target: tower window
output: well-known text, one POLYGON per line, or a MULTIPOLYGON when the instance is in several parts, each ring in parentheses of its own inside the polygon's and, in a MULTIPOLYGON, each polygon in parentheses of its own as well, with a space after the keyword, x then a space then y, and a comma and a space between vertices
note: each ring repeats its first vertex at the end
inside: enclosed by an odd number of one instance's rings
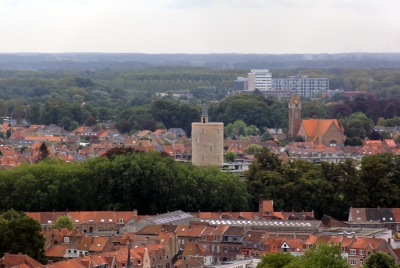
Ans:
POLYGON ((203 123, 205 123, 205 118, 203 118, 203 123))

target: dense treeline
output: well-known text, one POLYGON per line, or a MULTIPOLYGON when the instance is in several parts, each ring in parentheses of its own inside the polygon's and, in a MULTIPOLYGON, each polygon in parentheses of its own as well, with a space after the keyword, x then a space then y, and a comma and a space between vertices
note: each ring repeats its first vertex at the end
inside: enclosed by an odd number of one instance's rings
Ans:
POLYGON ((22 211, 83 210, 127 210, 138 209, 141 214, 155 214, 180 209, 187 211, 235 211, 248 210, 248 197, 246 189, 246 184, 234 175, 223 172, 216 168, 198 168, 189 163, 177 163, 170 157, 155 152, 143 153, 139 152, 120 154, 116 151, 108 153, 107 157, 101 157, 89 160, 83 163, 70 163, 54 160, 42 161, 34 165, 23 165, 9 171, 0 171, 0 211, 5 211, 11 208, 22 211))
POLYGON ((244 181, 233 175, 222 171, 215 167, 198 168, 189 163, 178 163, 168 156, 153 152, 134 152, 118 149, 108 152, 106 156, 88 160, 83 163, 68 163, 56 160, 46 160, 33 165, 24 165, 8 171, 0 171, 0 211, 5 211, 11 208, 22 211, 81 210, 128 210, 137 209, 144 214, 160 213, 180 209, 186 211, 236 211, 257 210, 259 195, 263 193, 264 199, 273 199, 275 211, 309 211, 314 210, 317 218, 325 214, 344 220, 347 219, 349 207, 400 207, 400 157, 389 154, 381 154, 364 157, 361 162, 361 169, 357 169, 351 159, 339 164, 323 163, 319 165, 301 160, 283 162, 274 154, 265 148, 256 154, 256 161, 252 163, 244 181))
MULTIPOLYGON (((90 119, 90 124, 114 121, 119 131, 123 133, 132 133, 141 129, 181 127, 190 135, 190 123, 198 120, 199 108, 205 103, 209 106, 219 100, 217 105, 210 107, 210 119, 228 124, 242 119, 247 125, 255 125, 263 132, 265 127, 287 129, 287 102, 269 98, 265 98, 257 91, 253 94, 227 97, 237 76, 246 76, 247 70, 238 69, 232 70, 218 70, 202 67, 159 67, 149 66, 145 68, 124 69, 114 70, 106 69, 94 71, 70 71, 66 70, 41 72, 30 71, 0 70, 0 117, 12 114, 19 123, 26 118, 30 124, 57 124, 70 131, 90 119), (161 98, 160 92, 167 94, 161 98)), ((342 125, 347 128, 345 120, 353 113, 362 112, 377 125, 379 118, 385 119, 385 125, 391 126, 397 122, 391 120, 400 113, 397 108, 400 104, 396 98, 400 97, 400 70, 333 69, 306 69, 272 70, 273 77, 285 77, 289 75, 307 75, 311 77, 330 77, 330 89, 339 88, 354 90, 369 91, 371 78, 373 90, 381 100, 374 100, 357 96, 354 100, 338 94, 331 98, 322 97, 317 101, 303 100, 302 118, 334 118, 343 119, 342 125)), ((368 134, 352 135, 358 131, 351 130, 348 136, 352 139, 346 144, 357 145, 368 134)))
POLYGON ((309 211, 314 210, 317 217, 321 217, 325 214, 344 220, 348 217, 349 207, 400 207, 400 183, 398 179, 400 175, 400 156, 394 156, 389 153, 366 156, 361 160, 361 170, 357 169, 352 160, 348 159, 343 163, 335 164, 324 162, 319 165, 302 160, 294 160, 286 163, 281 161, 275 154, 265 148, 255 155, 256 161, 252 163, 246 175, 248 191, 252 199, 253 210, 257 208, 259 194, 263 194, 265 198, 274 200, 274 206, 277 211, 299 211, 304 210, 309 211))
POLYGON ((273 100, 265 98, 261 95, 247 94, 241 94, 229 97, 223 100, 216 105, 209 108, 209 116, 212 121, 222 122, 226 125, 230 123, 234 123, 237 120, 243 120, 248 125, 254 125, 261 129, 265 127, 276 128, 287 128, 288 112, 287 103, 276 100, 273 100))
POLYGON ((154 54, 132 53, 43 53, 38 54, 18 53, 13 54, 3 53, 0 56, 0 68, 9 69, 24 69, 47 70, 69 69, 74 70, 89 70, 93 69, 100 70, 106 68, 114 69, 129 68, 142 68, 148 66, 166 65, 173 66, 181 66, 202 65, 217 69, 238 68, 269 68, 282 69, 294 68, 299 66, 305 68, 331 68, 332 66, 344 68, 400 68, 400 53, 351 53, 329 54, 239 54, 235 53, 221 54, 154 54))

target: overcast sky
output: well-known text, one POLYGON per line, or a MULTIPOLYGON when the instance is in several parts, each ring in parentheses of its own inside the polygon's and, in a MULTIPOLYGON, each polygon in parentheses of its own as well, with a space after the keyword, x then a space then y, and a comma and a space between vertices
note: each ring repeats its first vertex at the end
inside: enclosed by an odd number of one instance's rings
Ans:
POLYGON ((0 0, 0 48, 2 52, 128 52, 155 53, 331 53, 354 52, 400 52, 400 0, 168 0, 0 0))

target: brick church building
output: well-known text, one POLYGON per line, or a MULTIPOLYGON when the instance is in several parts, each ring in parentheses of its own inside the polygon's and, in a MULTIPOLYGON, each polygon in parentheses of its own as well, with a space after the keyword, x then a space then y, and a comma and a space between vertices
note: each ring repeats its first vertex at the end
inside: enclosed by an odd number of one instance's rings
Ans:
POLYGON ((316 145, 333 146, 343 146, 346 138, 343 127, 338 123, 337 119, 301 119, 301 100, 294 93, 289 103, 289 127, 288 134, 294 139, 298 136, 302 136, 305 142, 312 142, 316 145))

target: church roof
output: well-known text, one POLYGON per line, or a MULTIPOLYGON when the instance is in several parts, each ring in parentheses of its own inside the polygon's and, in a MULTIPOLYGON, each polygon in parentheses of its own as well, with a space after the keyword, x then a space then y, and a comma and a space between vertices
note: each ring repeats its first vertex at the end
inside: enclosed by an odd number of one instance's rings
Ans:
POLYGON ((295 92, 292 96, 292 97, 289 102, 289 104, 294 104, 298 103, 297 104, 301 103, 301 102, 296 93, 295 92))
POLYGON ((312 137, 312 142, 315 142, 318 138, 319 137, 325 134, 329 127, 333 124, 335 124, 338 129, 341 129, 337 120, 338 119, 303 119, 302 122, 304 126, 307 136, 312 137))
POLYGON ((202 115, 200 116, 204 117, 208 117, 207 108, 205 104, 204 103, 202 110, 202 115))

